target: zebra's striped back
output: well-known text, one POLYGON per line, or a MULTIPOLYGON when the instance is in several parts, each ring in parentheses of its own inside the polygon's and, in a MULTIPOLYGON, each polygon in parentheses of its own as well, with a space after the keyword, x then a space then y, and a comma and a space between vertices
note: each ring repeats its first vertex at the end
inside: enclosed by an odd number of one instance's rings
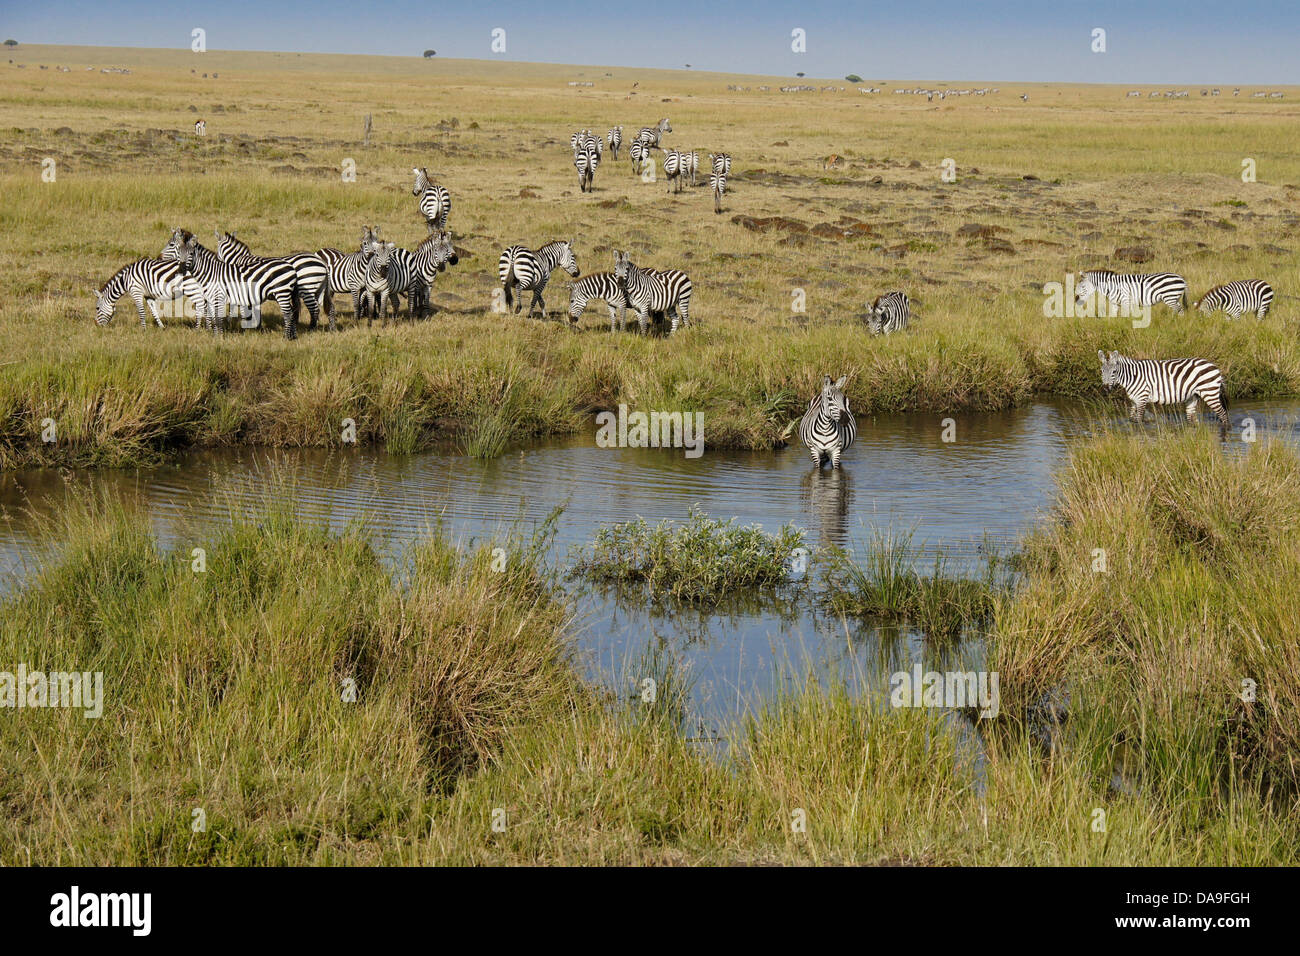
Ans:
POLYGON ((587 274, 572 285, 570 295, 569 319, 571 324, 576 326, 590 301, 596 299, 605 301, 609 309, 611 325, 611 332, 615 331, 616 314, 617 312, 617 328, 621 330, 624 326, 627 300, 613 273, 607 272, 587 274))
POLYGON ((600 140, 594 137, 589 136, 583 140, 577 142, 574 148, 574 165, 578 173, 580 190, 585 192, 591 190, 593 186, 594 174, 599 164, 601 153, 599 146, 600 140))
POLYGON ((730 155, 725 153, 710 154, 710 187, 714 201, 715 213, 722 213, 721 202, 726 192, 727 184, 727 177, 730 171, 731 161, 730 155))
POLYGON ((418 199, 418 204, 421 214, 425 219, 428 232, 445 231, 451 207, 450 193, 446 188, 431 181, 425 167, 413 168, 415 179, 412 192, 418 199))
POLYGON ((673 186, 675 191, 680 192, 682 179, 682 175, 685 171, 689 162, 684 154, 676 150, 669 150, 664 154, 663 167, 665 175, 673 186))
POLYGON ((95 322, 104 327, 113 317, 117 301, 124 295, 131 295, 136 304, 142 328, 147 326, 144 304, 148 300, 158 326, 163 327, 162 319, 153 303, 154 300, 173 301, 182 290, 180 268, 177 262, 153 258, 143 258, 122 267, 96 292, 95 322))
POLYGON ((613 160, 618 161, 618 151, 622 143, 622 126, 617 126, 610 129, 607 134, 607 138, 613 160))
POLYGON ((1077 304, 1083 305, 1094 292, 1123 307, 1132 308, 1143 308, 1163 302, 1180 314, 1185 311, 1186 293, 1186 283, 1182 276, 1171 273, 1139 274, 1121 274, 1106 270, 1091 270, 1081 273, 1076 285, 1077 304))
POLYGON ((1236 318, 1246 312, 1255 312, 1258 319, 1263 319, 1269 310, 1274 297, 1273 289, 1266 281, 1257 280, 1239 280, 1217 286, 1208 291, 1193 307, 1207 314, 1222 310, 1231 318, 1236 318))
POLYGON ((872 334, 890 334, 906 328, 910 319, 910 302, 904 292, 892 291, 878 298, 873 302, 868 325, 872 334))
POLYGON ((630 306, 636 311, 641 332, 647 332, 650 313, 672 313, 671 335, 681 325, 689 325, 689 305, 693 287, 687 274, 677 269, 663 270, 642 269, 636 266, 625 252, 615 251, 615 277, 630 306))
POLYGON ((1132 359, 1112 350, 1109 356, 1099 350, 1103 387, 1121 386, 1132 404, 1131 417, 1139 422, 1147 405, 1186 404, 1188 420, 1194 420, 1197 401, 1201 400, 1215 413, 1224 429, 1228 426, 1224 377, 1218 367, 1207 360, 1195 358, 1175 359, 1132 359))
POLYGON ((801 440, 809 450, 811 457, 820 469, 824 457, 829 459, 833 468, 839 467, 842 453, 852 445, 856 437, 856 423, 843 390, 847 380, 846 376, 834 381, 828 375, 823 378, 822 390, 811 401, 799 425, 798 432, 801 440))

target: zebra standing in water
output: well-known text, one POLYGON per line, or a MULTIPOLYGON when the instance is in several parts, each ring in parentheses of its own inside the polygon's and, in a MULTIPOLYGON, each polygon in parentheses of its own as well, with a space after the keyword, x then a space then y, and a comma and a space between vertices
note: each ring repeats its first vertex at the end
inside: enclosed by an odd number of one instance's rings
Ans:
POLYGON ((291 340, 297 337, 294 295, 298 279, 291 265, 284 260, 264 259, 246 267, 221 261, 214 252, 201 245, 192 233, 179 228, 174 230, 161 256, 163 260, 176 262, 180 265, 183 293, 196 303, 196 328, 201 328, 205 320, 209 329, 215 333, 225 331, 225 311, 231 306, 249 312, 255 325, 260 325, 262 302, 275 299, 283 314, 285 339, 291 340))
POLYGON ((130 295, 135 303, 142 328, 147 328, 145 305, 147 301, 158 327, 163 328, 164 324, 155 300, 173 301, 181 290, 182 280, 177 262, 151 258, 142 258, 121 268, 99 289, 95 290, 96 301, 95 320, 97 325, 104 326, 113 318, 116 304, 123 295, 130 295))
POLYGON ((892 333, 906 328, 910 318, 910 303, 906 294, 898 291, 892 291, 878 298, 873 302, 868 325, 870 332, 874 335, 892 333))
POLYGON ((576 328, 589 300, 598 299, 605 301, 609 312, 612 333, 616 331, 622 331, 625 327, 627 299, 614 274, 607 271, 585 275, 572 285, 570 295, 569 320, 572 328, 576 328))
POLYGON ((1186 282, 1180 275, 1169 273, 1145 274, 1120 274, 1107 270, 1089 270, 1081 273, 1076 283, 1076 302, 1081 307, 1094 292, 1125 309, 1142 308, 1163 302, 1180 315, 1185 311, 1186 299, 1186 282))
POLYGON ((1206 360, 1193 358, 1160 360, 1128 358, 1113 350, 1109 356, 1099 350, 1103 387, 1122 386, 1131 404, 1130 416, 1134 422, 1141 422, 1147 405, 1185 404, 1189 422, 1196 422, 1197 401, 1203 401, 1218 418, 1223 434, 1229 425, 1224 377, 1218 367, 1206 360))
POLYGON ((445 270, 446 266, 458 264, 458 257, 448 232, 440 232, 426 237, 411 255, 412 280, 410 306, 413 317, 421 317, 432 312, 431 296, 433 284, 437 273, 445 270))
POLYGON ((821 393, 813 398, 798 427, 799 437, 807 447, 816 465, 820 470, 824 458, 828 458, 833 469, 840 467, 841 454, 852 445, 856 437, 856 423, 843 390, 848 376, 844 376, 833 382, 827 374, 823 379, 821 393))
POLYGON ((676 150, 667 150, 663 160, 663 170, 670 183, 669 191, 680 193, 682 185, 682 179, 689 161, 686 155, 676 150))
POLYGON ((412 169, 415 177, 412 193, 419 198, 419 208, 426 221, 427 228, 430 233, 437 231, 446 231, 451 205, 450 192, 443 186, 432 183, 428 176, 427 169, 421 167, 412 169))
POLYGON ((661 139, 663 134, 672 132, 672 128, 667 118, 663 118, 653 127, 645 127, 640 129, 635 140, 648 144, 653 149, 661 148, 661 139))
POLYGON ((254 255, 246 244, 237 238, 233 232, 217 233, 217 244, 216 253, 219 259, 243 267, 267 259, 279 259, 289 263, 293 268, 298 280, 294 298, 295 322, 298 314, 298 305, 300 301, 307 306, 312 329, 317 326, 328 277, 328 264, 314 253, 298 252, 279 257, 265 257, 254 255))
POLYGON ((617 163, 618 157, 618 151, 622 143, 622 126, 617 126, 608 130, 607 137, 608 143, 611 150, 612 159, 617 163))
POLYGON ((1192 306, 1207 315, 1221 309, 1229 318, 1236 318, 1248 311, 1254 311, 1258 319, 1263 319, 1269 310, 1274 296, 1273 288, 1264 280, 1238 280, 1214 287, 1192 306))
POLYGON ((553 270, 560 266, 572 277, 577 278, 580 270, 570 242, 565 239, 549 243, 535 251, 516 244, 503 251, 498 264, 499 279, 504 290, 507 312, 514 304, 514 313, 518 314, 522 308, 522 296, 515 293, 530 291, 534 294, 527 313, 531 316, 535 306, 539 307, 544 320, 547 316, 543 293, 553 270))
POLYGON ((587 192, 592 190, 595 172, 600 160, 599 139, 589 136, 577 142, 574 148, 574 157, 573 162, 579 176, 580 191, 587 192))
POLYGON ((722 197, 726 191, 726 179, 730 171, 731 159, 729 154, 723 153, 719 154, 710 154, 711 171, 710 176, 710 186, 714 201, 715 213, 719 214, 722 212, 721 203, 722 197))
POLYGON ((648 315, 653 312, 673 315, 670 334, 678 330, 679 322, 683 326, 689 325, 689 303, 693 288, 690 278, 681 270, 661 270, 641 269, 631 262, 628 253, 616 250, 614 275, 628 303, 636 313, 640 330, 643 335, 648 331, 648 315))

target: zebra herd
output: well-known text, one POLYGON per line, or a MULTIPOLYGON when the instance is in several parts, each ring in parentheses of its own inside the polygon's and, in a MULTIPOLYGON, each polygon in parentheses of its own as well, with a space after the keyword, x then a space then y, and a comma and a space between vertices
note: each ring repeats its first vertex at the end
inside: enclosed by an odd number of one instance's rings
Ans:
MULTIPOLYGON (((1090 270, 1081 273, 1075 285, 1077 304, 1082 305, 1095 293, 1122 308, 1142 308, 1163 302, 1180 315, 1185 312, 1187 284, 1182 276, 1172 273, 1136 274, 1120 274, 1107 270, 1090 270)), ((1272 287, 1266 281, 1254 279, 1233 281, 1214 287, 1191 306, 1206 314, 1222 311, 1233 319, 1247 312, 1254 312, 1260 320, 1266 316, 1274 297, 1272 287)))
MULTIPOLYGON (((663 149, 662 136, 673 131, 670 121, 666 116, 653 126, 642 127, 628 145, 628 155, 633 175, 649 182, 653 182, 653 153, 657 150, 664 152, 662 169, 669 182, 669 192, 680 193, 687 184, 692 187, 698 184, 700 169, 700 153, 694 150, 663 149)), ((581 192, 592 191, 595 172, 601 162, 606 142, 616 163, 623 140, 623 126, 609 128, 604 139, 587 127, 571 134, 570 145, 581 192)), ((731 156, 725 153, 709 154, 710 188, 714 201, 715 213, 722 213, 721 203, 726 191, 726 180, 731 168, 731 156)))

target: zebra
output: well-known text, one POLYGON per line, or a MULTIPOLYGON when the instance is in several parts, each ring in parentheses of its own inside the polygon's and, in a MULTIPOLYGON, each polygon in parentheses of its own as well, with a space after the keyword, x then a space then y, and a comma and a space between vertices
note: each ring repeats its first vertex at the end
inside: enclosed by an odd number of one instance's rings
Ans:
POLYGON ((432 183, 425 167, 412 168, 415 178, 412 193, 419 198, 419 209, 425 220, 429 232, 445 231, 451 207, 451 199, 449 191, 443 186, 432 183))
POLYGON ((350 253, 328 247, 317 250, 316 255, 325 262, 328 270, 327 281, 324 291, 324 306, 330 330, 336 330, 332 294, 349 293, 352 297, 355 316, 359 319, 364 311, 361 300, 365 283, 366 261, 369 252, 363 247, 361 251, 350 253))
POLYGON ((675 150, 667 150, 663 159, 663 170, 670 183, 670 192, 681 192, 683 174, 689 162, 685 154, 675 150))
POLYGON ((501 253, 498 266, 499 278, 505 293, 505 301, 507 312, 514 304, 514 311, 517 315, 522 309, 522 295, 515 299, 514 292, 530 291, 534 294, 527 313, 531 316, 535 306, 539 306, 544 320, 547 316, 543 293, 553 270, 560 266, 572 277, 577 278, 580 270, 570 240, 557 240, 549 243, 534 251, 519 245, 510 246, 501 253))
POLYGON ((371 327, 374 315, 378 315, 382 326, 387 326, 387 306, 392 303, 395 322, 400 304, 399 293, 405 291, 406 285, 393 256, 398 250, 396 243, 378 241, 372 253, 366 260, 364 294, 371 304, 367 317, 367 328, 371 327))
POLYGON ((1075 286, 1077 304, 1082 306, 1094 292, 1105 297, 1123 308, 1141 308, 1163 302, 1179 314, 1184 314, 1186 303, 1186 283, 1182 276, 1171 273, 1141 274, 1118 274, 1108 270, 1092 270, 1081 272, 1075 286))
POLYGON ((722 198, 726 191, 726 178, 730 171, 731 159, 729 154, 722 153, 709 155, 711 168, 710 179, 710 186, 714 201, 715 214, 722 213, 721 202, 722 198))
POLYGON ((1236 318, 1248 311, 1254 311, 1258 319, 1263 319, 1269 310, 1274 296, 1273 288, 1264 280, 1238 280, 1214 287, 1192 306, 1204 313, 1209 314, 1221 309, 1229 318, 1236 318))
POLYGON ((432 311, 431 299, 432 287, 437 273, 445 270, 446 266, 458 264, 458 257, 449 233, 444 231, 426 237, 410 256, 412 275, 412 294, 410 305, 413 316, 422 316, 432 311))
POLYGON ((608 144, 611 150, 612 159, 617 163, 618 157, 618 151, 622 143, 623 126, 617 126, 608 130, 607 135, 608 144))
POLYGON ((696 186, 698 182, 699 164, 699 155, 698 151, 693 150, 682 154, 686 164, 683 169, 683 176, 689 175, 691 187, 696 186))
POLYGON ((906 294, 898 291, 892 291, 876 299, 872 304, 868 327, 873 335, 888 334, 905 329, 910 319, 910 303, 906 294))
POLYGON ((147 328, 145 309, 146 300, 159 328, 165 327, 155 300, 174 301, 181 287, 180 269, 176 262, 152 258, 143 258, 122 267, 101 288, 96 290, 95 323, 102 327, 112 320, 117 302, 123 295, 130 295, 135 303, 142 328, 147 328))
POLYGON ((606 303, 609 313, 611 325, 611 333, 624 330, 625 326, 627 299, 614 274, 609 272, 590 273, 572 284, 570 294, 569 319, 571 326, 576 328, 581 317, 591 299, 600 299, 606 303))
POLYGON ((246 244, 237 238, 233 232, 217 233, 216 255, 223 261, 242 266, 269 258, 276 258, 287 262, 293 267, 298 280, 294 298, 295 321, 297 317, 299 300, 306 305, 310 318, 310 327, 315 328, 319 322, 320 307, 328 280, 328 267, 325 261, 313 253, 297 252, 280 257, 263 257, 254 255, 246 244))
POLYGON ((1099 350, 1103 387, 1122 386, 1131 404, 1130 418, 1135 422, 1141 422, 1147 405, 1185 404, 1189 422, 1196 422, 1197 400, 1203 401, 1218 418, 1223 433, 1229 425, 1224 377, 1218 367, 1206 360, 1194 358, 1160 360, 1128 358, 1113 350, 1109 355, 1099 350))
POLYGON ((672 314, 670 334, 678 330, 679 322, 683 326, 689 325, 689 304, 693 286, 689 277, 680 270, 661 270, 641 269, 632 263, 628 253, 616 250, 614 275, 628 303, 636 313, 640 330, 643 335, 647 333, 649 312, 672 314))
POLYGON ((573 162, 578 174, 580 191, 584 192, 591 191, 593 187, 594 174, 600 162, 600 152, 597 147, 599 140, 590 137, 575 145, 573 162))
POLYGON ((824 458, 828 458, 833 469, 839 468, 842 453, 852 445, 856 437, 856 422, 843 391, 848 376, 843 376, 833 382, 828 374, 823 379, 821 393, 813 398, 801 420, 798 429, 799 436, 807 448, 816 466, 820 469, 824 458))
POLYGON ((642 175, 646 164, 652 162, 650 154, 652 148, 647 144, 638 140, 629 145, 628 153, 631 163, 632 171, 634 176, 642 175))
POLYGON ((637 135, 636 140, 647 144, 654 149, 661 148, 661 138, 663 134, 672 132, 672 128, 667 118, 663 118, 655 126, 641 128, 637 135))
POLYGON ((297 338, 297 324, 294 304, 297 276, 292 266, 285 260, 264 258, 245 267, 222 261, 187 230, 176 228, 159 258, 179 263, 184 293, 196 303, 196 328, 201 328, 205 320, 209 329, 215 333, 224 332, 227 306, 248 310, 255 326, 260 325, 262 302, 274 299, 283 314, 285 339, 290 340, 297 338))

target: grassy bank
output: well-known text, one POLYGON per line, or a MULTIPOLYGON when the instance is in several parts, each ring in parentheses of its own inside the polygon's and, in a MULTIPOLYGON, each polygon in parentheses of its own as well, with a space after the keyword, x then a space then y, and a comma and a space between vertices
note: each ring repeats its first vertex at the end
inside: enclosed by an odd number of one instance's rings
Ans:
POLYGON ((12 771, 0 777, 0 860, 9 863, 734 863, 779 862, 1295 865, 1300 833, 1296 783, 1295 607, 1287 589, 1300 565, 1294 532, 1300 461, 1292 450, 1263 445, 1234 461, 1204 434, 1100 437, 1078 447, 1062 476, 1058 511, 1028 543, 1020 588, 995 598, 989 664, 1001 673, 1002 719, 982 731, 987 758, 979 767, 953 718, 938 710, 889 708, 887 674, 875 694, 793 678, 729 730, 726 760, 682 737, 671 659, 642 660, 666 688, 657 706, 616 700, 580 682, 567 656, 568 610, 530 542, 512 542, 504 565, 488 550, 466 555, 435 538, 416 548, 395 584, 357 528, 334 535, 270 512, 239 518, 205 546, 207 571, 195 574, 189 544, 160 554, 143 519, 92 503, 68 516, 63 557, 0 609, 0 658, 6 668, 103 670, 106 706, 98 721, 68 710, 7 711, 0 728, 12 771), (1018 724, 1048 690, 1068 699, 1068 715, 1053 749, 1029 745, 1018 724), (1106 550, 1107 572, 1093 572, 1094 548, 1106 550), (1256 681, 1253 703, 1240 700, 1245 677, 1256 681), (356 702, 342 700, 346 679, 355 679, 356 702), (195 808, 206 811, 206 830, 192 829, 195 808))
MULTIPOLYGON (((204 54, 209 77, 194 74, 189 52, 23 47, 0 103, 0 288, 0 469, 36 465, 133 465, 194 444, 338 445, 351 418, 358 442, 404 452, 446 439, 477 456, 495 456, 514 441, 592 429, 591 412, 615 407, 703 413, 706 445, 770 448, 826 373, 845 374, 858 413, 1006 408, 1038 395, 1097 396, 1096 350, 1118 348, 1142 357, 1205 356, 1225 368, 1231 397, 1300 395, 1300 351, 1295 342, 1300 172, 1293 148, 1295 100, 1129 101, 1120 87, 1033 86, 1028 104, 1012 89, 929 108, 892 95, 759 93, 753 79, 694 73, 395 58, 204 54), (363 223, 410 248, 425 234, 409 190, 412 165, 426 166, 453 194, 451 225, 461 263, 438 278, 433 320, 368 331, 343 310, 341 331, 282 342, 272 306, 267 329, 214 342, 173 318, 166 330, 140 329, 125 303, 109 328, 94 328, 89 291, 134 257, 157 254, 177 224, 200 235, 233 228, 260 253, 356 244, 363 223), (583 333, 490 311, 500 249, 572 236, 583 273, 611 269, 613 249, 629 249, 640 265, 684 268, 693 278, 696 327, 669 341, 611 335, 600 305, 583 316, 583 333), (1104 266, 1183 273, 1192 297, 1226 279, 1263 277, 1280 293, 1264 323, 1156 313, 1151 328, 1134 329, 1123 319, 1044 318, 1042 286, 1079 269, 1104 266), (724 216, 714 216, 704 187, 670 196, 665 182, 644 183, 607 158, 588 195, 574 189, 567 136, 578 127, 635 129, 669 114, 669 146, 729 151, 735 160, 724 216), (861 323, 870 299, 892 288, 909 293, 917 319, 905 335, 872 341, 861 323), (1240 181, 1242 150, 1258 162, 1258 182, 1240 181), (1145 246, 1147 262, 1126 265, 1115 252, 1145 246), (83 66, 128 65, 130 76, 86 72, 83 66), (371 144, 358 142, 362 115, 375 119, 371 144), (821 165, 830 152, 846 158, 832 176, 821 165), (957 182, 940 177, 944 158, 956 160, 957 182), (597 83, 580 93, 566 83, 579 74, 597 83), (45 158, 57 164, 54 182, 40 180, 45 158), (356 181, 342 181, 344 160, 355 163, 356 181), (191 133, 197 116, 209 123, 206 137, 191 133), (39 71, 46 59, 73 72, 39 71)), ((557 277, 548 291, 553 315, 566 307, 566 284, 557 277)))

